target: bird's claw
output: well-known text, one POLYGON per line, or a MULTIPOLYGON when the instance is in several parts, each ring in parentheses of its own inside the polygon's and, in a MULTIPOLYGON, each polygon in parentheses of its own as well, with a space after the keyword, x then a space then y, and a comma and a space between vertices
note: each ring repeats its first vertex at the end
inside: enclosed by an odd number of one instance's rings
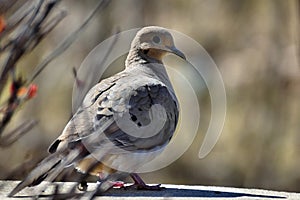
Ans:
POLYGON ((165 187, 162 187, 161 184, 155 185, 139 184, 132 184, 132 185, 121 187, 126 190, 127 189, 145 190, 152 190, 156 191, 165 189, 165 187))

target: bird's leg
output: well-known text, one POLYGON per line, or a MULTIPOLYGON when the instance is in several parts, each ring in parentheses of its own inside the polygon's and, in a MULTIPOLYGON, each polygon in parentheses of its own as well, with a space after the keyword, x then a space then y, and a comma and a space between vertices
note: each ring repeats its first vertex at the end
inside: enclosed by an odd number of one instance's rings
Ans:
POLYGON ((125 189, 128 187, 133 187, 139 190, 161 190, 165 188, 163 186, 162 188, 160 184, 151 186, 146 184, 139 175, 135 173, 131 173, 130 175, 133 180, 134 180, 134 184, 130 186, 125 187, 125 189))

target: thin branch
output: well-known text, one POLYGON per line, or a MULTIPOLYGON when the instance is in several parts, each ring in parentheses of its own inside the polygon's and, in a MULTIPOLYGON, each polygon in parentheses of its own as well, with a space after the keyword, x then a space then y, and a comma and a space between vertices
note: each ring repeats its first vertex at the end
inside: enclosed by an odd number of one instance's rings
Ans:
POLYGON ((0 38, 4 38, 7 34, 14 30, 34 9, 34 7, 32 6, 23 13, 19 13, 23 11, 19 11, 22 10, 23 10, 25 6, 28 6, 28 3, 23 6, 12 16, 8 19, 7 25, 4 31, 0 33, 0 38))
POLYGON ((62 20, 64 18, 67 16, 67 12, 65 11, 60 11, 60 13, 54 17, 46 24, 45 24, 43 29, 44 29, 42 33, 42 35, 46 35, 54 29, 62 20))
POLYGON ((36 8, 35 7, 35 11, 31 17, 28 23, 28 24, 32 24, 33 20, 34 21, 38 14, 40 10, 42 5, 44 2, 44 0, 39 0, 39 2, 36 8))
POLYGON ((1 147, 5 147, 9 146, 16 141, 26 133, 34 127, 37 123, 37 121, 35 120, 30 120, 23 123, 15 129, 6 135, 2 137, 1 136, 0 145, 1 147))
MULTIPOLYGON (((9 74, 13 77, 13 81, 11 86, 13 89, 10 94, 9 98, 7 102, 3 107, 4 115, 0 122, 0 136, 10 121, 18 107, 22 104, 28 99, 19 98, 18 93, 19 89, 26 83, 20 79, 17 79, 14 74, 15 68, 18 62, 23 55, 28 52, 33 50, 45 35, 47 35, 58 23, 57 19, 61 17, 54 17, 54 21, 50 21, 49 23, 46 23, 46 20, 53 9, 56 3, 60 1, 60 0, 50 2, 45 5, 45 9, 42 10, 44 0, 40 0, 37 7, 30 17, 29 21, 25 22, 24 29, 12 40, 8 44, 11 46, 5 46, 5 48, 11 47, 10 51, 0 75, 0 94, 2 94, 3 89, 7 82, 9 74), (47 29, 44 31, 42 25, 46 24, 47 29)), ((8 145, 12 143, 18 139, 25 132, 21 132, 17 131, 10 134, 5 138, 0 138, 3 146, 8 145)))
POLYGON ((39 12, 44 1, 45 0, 40 0, 38 5, 35 11, 26 25, 26 26, 25 30, 20 33, 16 38, 17 39, 13 40, 11 52, 9 57, 8 58, 0 75, 0 93, 2 93, 2 91, 7 80, 8 73, 11 69, 15 68, 17 62, 24 54, 30 50, 32 50, 37 44, 37 42, 36 42, 40 35, 40 27, 42 22, 44 22, 47 17, 57 1, 54 1, 46 5, 46 9, 44 13, 42 13, 40 18, 37 18, 39 12), (29 47, 31 46, 32 48, 29 47))
POLYGON ((71 45, 77 38, 80 33, 83 32, 88 24, 97 12, 99 10, 105 8, 108 4, 109 1, 107 0, 103 0, 99 2, 95 8, 91 13, 86 19, 81 26, 67 37, 62 43, 58 45, 56 49, 49 55, 37 66, 35 71, 32 76, 28 79, 30 84, 46 67, 51 61, 60 55, 67 49, 71 46, 71 45))

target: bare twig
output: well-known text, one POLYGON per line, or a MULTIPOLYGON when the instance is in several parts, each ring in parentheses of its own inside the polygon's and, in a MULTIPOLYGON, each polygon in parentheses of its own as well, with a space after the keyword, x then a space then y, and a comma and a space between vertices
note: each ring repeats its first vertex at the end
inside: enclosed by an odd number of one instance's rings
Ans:
POLYGON ((17 140, 34 127, 37 123, 37 121, 35 120, 30 120, 23 123, 15 129, 3 137, 1 138, 0 142, 0 146, 2 147, 6 147, 10 145, 16 141, 17 140))
POLYGON ((12 48, 9 56, 4 66, 0 75, 0 93, 2 93, 2 91, 7 80, 8 74, 8 72, 14 68, 15 68, 17 62, 24 54, 30 50, 30 51, 39 43, 41 34, 41 25, 46 19, 53 8, 56 2, 57 1, 54 1, 46 5, 46 7, 45 12, 41 14, 41 17, 38 17, 38 13, 44 1, 40 0, 39 4, 28 22, 26 27, 16 38, 12 43, 12 48))
POLYGON ((44 29, 42 34, 45 35, 46 35, 54 29, 58 24, 59 23, 61 22, 63 18, 67 16, 67 12, 66 11, 62 11, 52 19, 51 18, 51 22, 50 20, 49 22, 45 24, 43 29, 44 29))
MULTIPOLYGON (((5 107, 1 109, 5 110, 4 111, 4 115, 2 120, 0 123, 0 135, 1 135, 7 124, 8 124, 12 117, 17 107, 19 106, 20 102, 17 96, 17 92, 23 83, 24 82, 20 79, 18 80, 14 80, 12 84, 12 88, 10 96, 7 102, 7 105, 3 106, 5 107)), ((12 78, 15 79, 15 77, 12 78)))
MULTIPOLYGON (((0 147, 6 147, 11 145, 36 125, 38 121, 32 120, 26 121, 12 131, 5 134, 3 134, 6 127, 20 106, 30 98, 28 86, 46 67, 52 60, 56 58, 72 45, 72 44, 85 29, 88 24, 98 11, 104 9, 110 1, 108 0, 101 0, 92 11, 80 26, 60 43, 41 63, 36 66, 32 74, 28 79, 24 80, 16 76, 15 70, 20 59, 27 53, 32 51, 57 25, 66 16, 66 12, 62 11, 58 13, 53 14, 54 7, 62 0, 38 0, 38 4, 20 13, 22 14, 15 15, 19 17, 12 19, 13 21, 9 22, 9 26, 4 32, 0 33, 1 39, 6 36, 11 32, 15 34, 14 38, 7 42, 2 48, 0 46, 0 54, 5 52, 6 59, 4 64, 1 68, 0 75, 0 95, 2 95, 4 87, 8 85, 11 86, 8 99, 0 109, 2 115, 0 121, 0 147), (21 89, 25 89, 27 97, 22 96, 21 89), (9 82, 11 77, 12 79, 12 83, 9 82)), ((76 185, 66 194, 60 194, 60 189, 57 185, 52 199, 74 198, 84 195, 76 193, 76 185)), ((59 168, 57 169, 49 176, 44 180, 52 181, 62 172, 64 165, 59 168)), ((102 62, 105 62, 106 57, 108 56, 116 42, 117 38, 111 45, 107 52, 106 56, 102 62)), ((73 158, 77 157, 77 152, 73 152, 69 158, 71 163, 73 158)), ((91 165, 90 170, 94 168, 97 165, 91 165)), ((88 174, 81 178, 85 180, 88 174)), ((74 72, 76 77, 76 69, 74 72)), ((69 163, 69 161, 64 162, 69 163)))
POLYGON ((35 8, 31 5, 29 5, 30 3, 31 2, 27 2, 14 14, 7 20, 7 25, 4 31, 0 33, 0 38, 4 38, 7 34, 14 30, 34 9, 35 8))
POLYGON ((58 23, 62 19, 61 15, 54 16, 52 22, 47 20, 54 7, 60 0, 56 0, 48 1, 40 0, 35 10, 33 6, 26 9, 24 6, 28 6, 27 3, 20 8, 17 11, 9 20, 15 23, 9 22, 9 28, 0 36, 3 36, 16 29, 15 33, 17 35, 1 48, 1 53, 7 50, 9 51, 4 65, 1 70, 0 79, 0 94, 2 95, 4 86, 8 84, 8 78, 11 74, 13 81, 10 86, 11 88, 10 95, 7 102, 1 107, 2 115, 3 115, 0 122, 0 146, 5 147, 9 146, 26 133, 37 123, 33 120, 25 122, 14 130, 2 137, 1 136, 4 130, 10 121, 18 107, 25 102, 30 99, 30 98, 19 95, 21 89, 27 90, 26 95, 28 95, 28 88, 24 88, 26 81, 16 77, 14 72, 18 62, 26 53, 32 51, 40 42, 58 23), (31 15, 29 19, 22 24, 20 23, 29 15, 31 15), (18 25, 22 27, 20 29, 18 25))
POLYGON ((30 84, 46 67, 51 61, 60 55, 67 49, 69 48, 69 47, 75 40, 78 36, 86 27, 90 21, 94 16, 97 12, 97 11, 106 7, 109 1, 107 0, 103 0, 99 2, 95 8, 86 19, 81 26, 67 37, 62 43, 58 45, 56 49, 49 55, 37 66, 35 71, 32 76, 28 79, 30 84))
MULTIPOLYGON (((10 73, 13 78, 13 83, 10 85, 13 89, 10 94, 9 98, 4 108, 3 117, 0 123, 0 136, 7 125, 10 121, 16 110, 20 104, 24 102, 23 99, 19 99, 18 93, 20 88, 27 82, 16 78, 15 75, 14 70, 18 62, 22 56, 28 52, 33 50, 40 42, 62 19, 62 15, 58 15, 48 22, 46 21, 54 7, 60 0, 55 0, 48 2, 44 4, 45 0, 40 0, 37 6, 34 10, 34 12, 31 11, 32 9, 21 18, 21 22, 25 18, 27 14, 32 13, 29 20, 24 24, 23 30, 12 40, 6 45, 2 48, 2 52, 3 51, 9 48, 9 54, 0 74, 0 94, 2 94, 3 89, 7 82, 10 73)), ((13 134, 4 139, 0 138, 2 141, 2 146, 10 144, 18 139, 24 132, 21 134, 13 134)))

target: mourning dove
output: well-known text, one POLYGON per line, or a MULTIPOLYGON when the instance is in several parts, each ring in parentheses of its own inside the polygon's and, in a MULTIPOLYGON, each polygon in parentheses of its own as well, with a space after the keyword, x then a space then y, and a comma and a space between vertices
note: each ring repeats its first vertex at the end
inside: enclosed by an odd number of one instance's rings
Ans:
POLYGON ((72 165, 80 172, 98 176, 103 184, 102 190, 105 191, 111 187, 110 180, 116 180, 123 175, 130 175, 138 187, 149 188, 135 172, 142 166, 156 157, 169 142, 176 128, 179 114, 179 104, 163 63, 162 58, 168 53, 172 53, 184 59, 185 55, 175 47, 173 38, 168 30, 160 27, 151 26, 140 29, 132 41, 130 50, 125 63, 125 69, 115 75, 103 80, 90 89, 79 108, 68 123, 62 133, 52 144, 49 148, 50 155, 41 162, 8 196, 12 196, 25 187, 35 185, 44 180, 51 181, 67 166, 72 165))

